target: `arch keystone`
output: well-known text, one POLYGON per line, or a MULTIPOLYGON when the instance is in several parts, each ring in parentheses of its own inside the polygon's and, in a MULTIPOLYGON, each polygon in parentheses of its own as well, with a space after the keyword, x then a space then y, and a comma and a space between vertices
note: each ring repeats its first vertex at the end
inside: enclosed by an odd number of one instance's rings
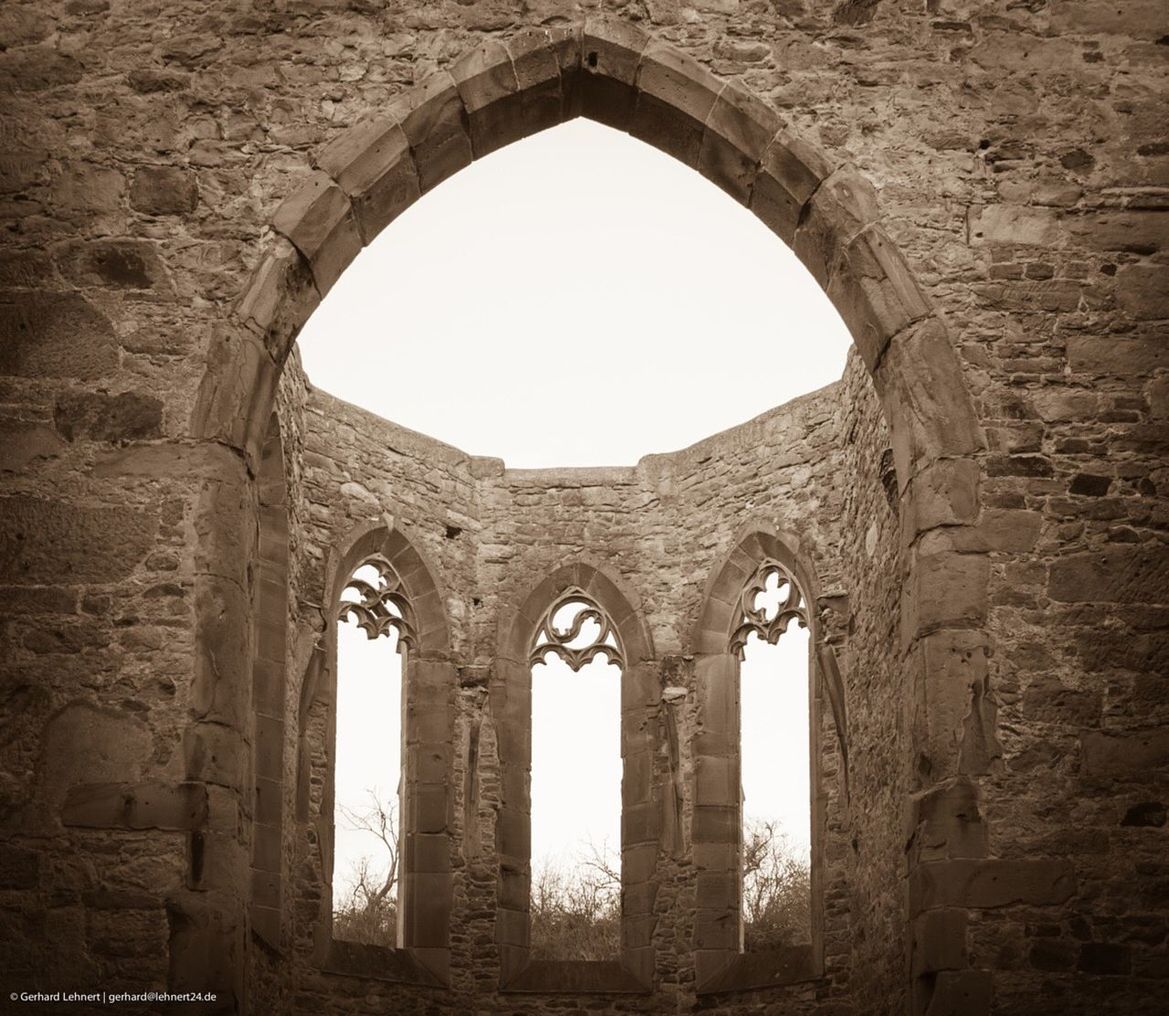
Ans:
POLYGON ((509 39, 506 44, 517 82, 521 107, 518 116, 527 133, 535 133, 556 125, 576 115, 580 110, 573 110, 573 98, 576 94, 581 60, 581 31, 578 27, 570 29, 543 29, 523 31, 509 39))
POLYGON ((628 23, 606 18, 589 18, 585 24, 581 42, 581 81, 579 114, 622 131, 628 130, 632 121, 637 98, 637 76, 642 54, 650 43, 650 35, 628 23))

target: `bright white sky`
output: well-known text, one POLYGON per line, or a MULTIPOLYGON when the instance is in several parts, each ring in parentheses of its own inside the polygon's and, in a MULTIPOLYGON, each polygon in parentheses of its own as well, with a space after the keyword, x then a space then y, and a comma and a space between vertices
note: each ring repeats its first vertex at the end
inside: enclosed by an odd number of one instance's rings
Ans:
POLYGON ((512 467, 632 465, 643 455, 685 446, 840 378, 850 337, 835 310, 790 250, 750 213, 699 174, 648 145, 594 122, 578 119, 495 152, 447 180, 402 214, 353 262, 307 324, 299 340, 307 376, 325 391, 474 454, 500 456, 512 467))
MULTIPOLYGON (((787 247, 742 207, 692 170, 632 138, 586 120, 578 120, 500 150, 454 176, 412 206, 355 260, 305 327, 298 342, 310 381, 340 398, 475 454, 499 456, 511 467, 633 465, 643 454, 678 449, 840 378, 850 338, 837 313, 787 247)), ((595 663, 576 674, 552 658, 533 681, 533 858, 573 863, 593 844, 619 845, 620 760, 617 668, 595 663)), ((793 626, 777 647, 752 646, 742 672, 743 776, 747 816, 779 818, 796 845, 808 846, 806 634, 793 626)), ((393 797, 399 774, 400 659, 384 638, 371 643, 349 623, 340 626, 336 803, 361 809, 369 787, 393 797)), ((335 867, 339 889, 356 858, 375 846, 370 834, 350 832, 338 819, 335 867)))

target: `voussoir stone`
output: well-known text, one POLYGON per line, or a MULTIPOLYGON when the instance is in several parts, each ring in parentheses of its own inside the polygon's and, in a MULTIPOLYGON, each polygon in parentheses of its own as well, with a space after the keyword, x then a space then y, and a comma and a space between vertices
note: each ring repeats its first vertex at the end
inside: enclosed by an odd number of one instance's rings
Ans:
POLYGON ((348 197, 325 172, 316 171, 288 198, 277 209, 272 218, 272 225, 297 247, 311 265, 316 285, 322 296, 328 291, 344 269, 361 249, 362 239, 357 227, 348 197))

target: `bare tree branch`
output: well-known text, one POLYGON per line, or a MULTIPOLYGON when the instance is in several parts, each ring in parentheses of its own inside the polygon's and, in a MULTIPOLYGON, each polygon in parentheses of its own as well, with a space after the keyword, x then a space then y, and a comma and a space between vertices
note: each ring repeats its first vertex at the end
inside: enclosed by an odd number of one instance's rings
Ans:
POLYGON ((400 856, 400 840, 395 801, 383 802, 376 790, 367 790, 371 806, 361 811, 338 805, 337 811, 351 830, 369 832, 380 845, 374 848, 374 854, 364 854, 353 863, 346 888, 334 898, 334 936, 339 939, 391 946, 397 945, 397 890, 400 856), (381 855, 385 867, 376 864, 377 855, 381 855))

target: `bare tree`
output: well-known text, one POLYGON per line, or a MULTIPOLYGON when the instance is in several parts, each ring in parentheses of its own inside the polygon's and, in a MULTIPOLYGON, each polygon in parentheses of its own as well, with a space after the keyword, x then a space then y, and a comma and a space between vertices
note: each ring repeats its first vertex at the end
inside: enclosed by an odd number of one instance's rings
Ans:
POLYGON ((371 854, 364 854, 353 864, 344 890, 334 900, 334 937, 338 939, 392 947, 397 946, 397 892, 400 854, 396 802, 383 802, 375 791, 369 789, 370 807, 360 812, 340 805, 337 810, 351 829, 368 832, 380 843, 385 860, 381 866, 371 854))
POLYGON ((795 852, 775 821, 747 821, 744 831, 742 905, 746 951, 762 951, 810 942, 810 867, 808 861, 795 852))
POLYGON ((590 843, 590 856, 568 871, 546 862, 535 867, 531 885, 531 954, 534 959, 601 960, 616 958, 620 949, 620 863, 604 844, 600 849, 590 843))

